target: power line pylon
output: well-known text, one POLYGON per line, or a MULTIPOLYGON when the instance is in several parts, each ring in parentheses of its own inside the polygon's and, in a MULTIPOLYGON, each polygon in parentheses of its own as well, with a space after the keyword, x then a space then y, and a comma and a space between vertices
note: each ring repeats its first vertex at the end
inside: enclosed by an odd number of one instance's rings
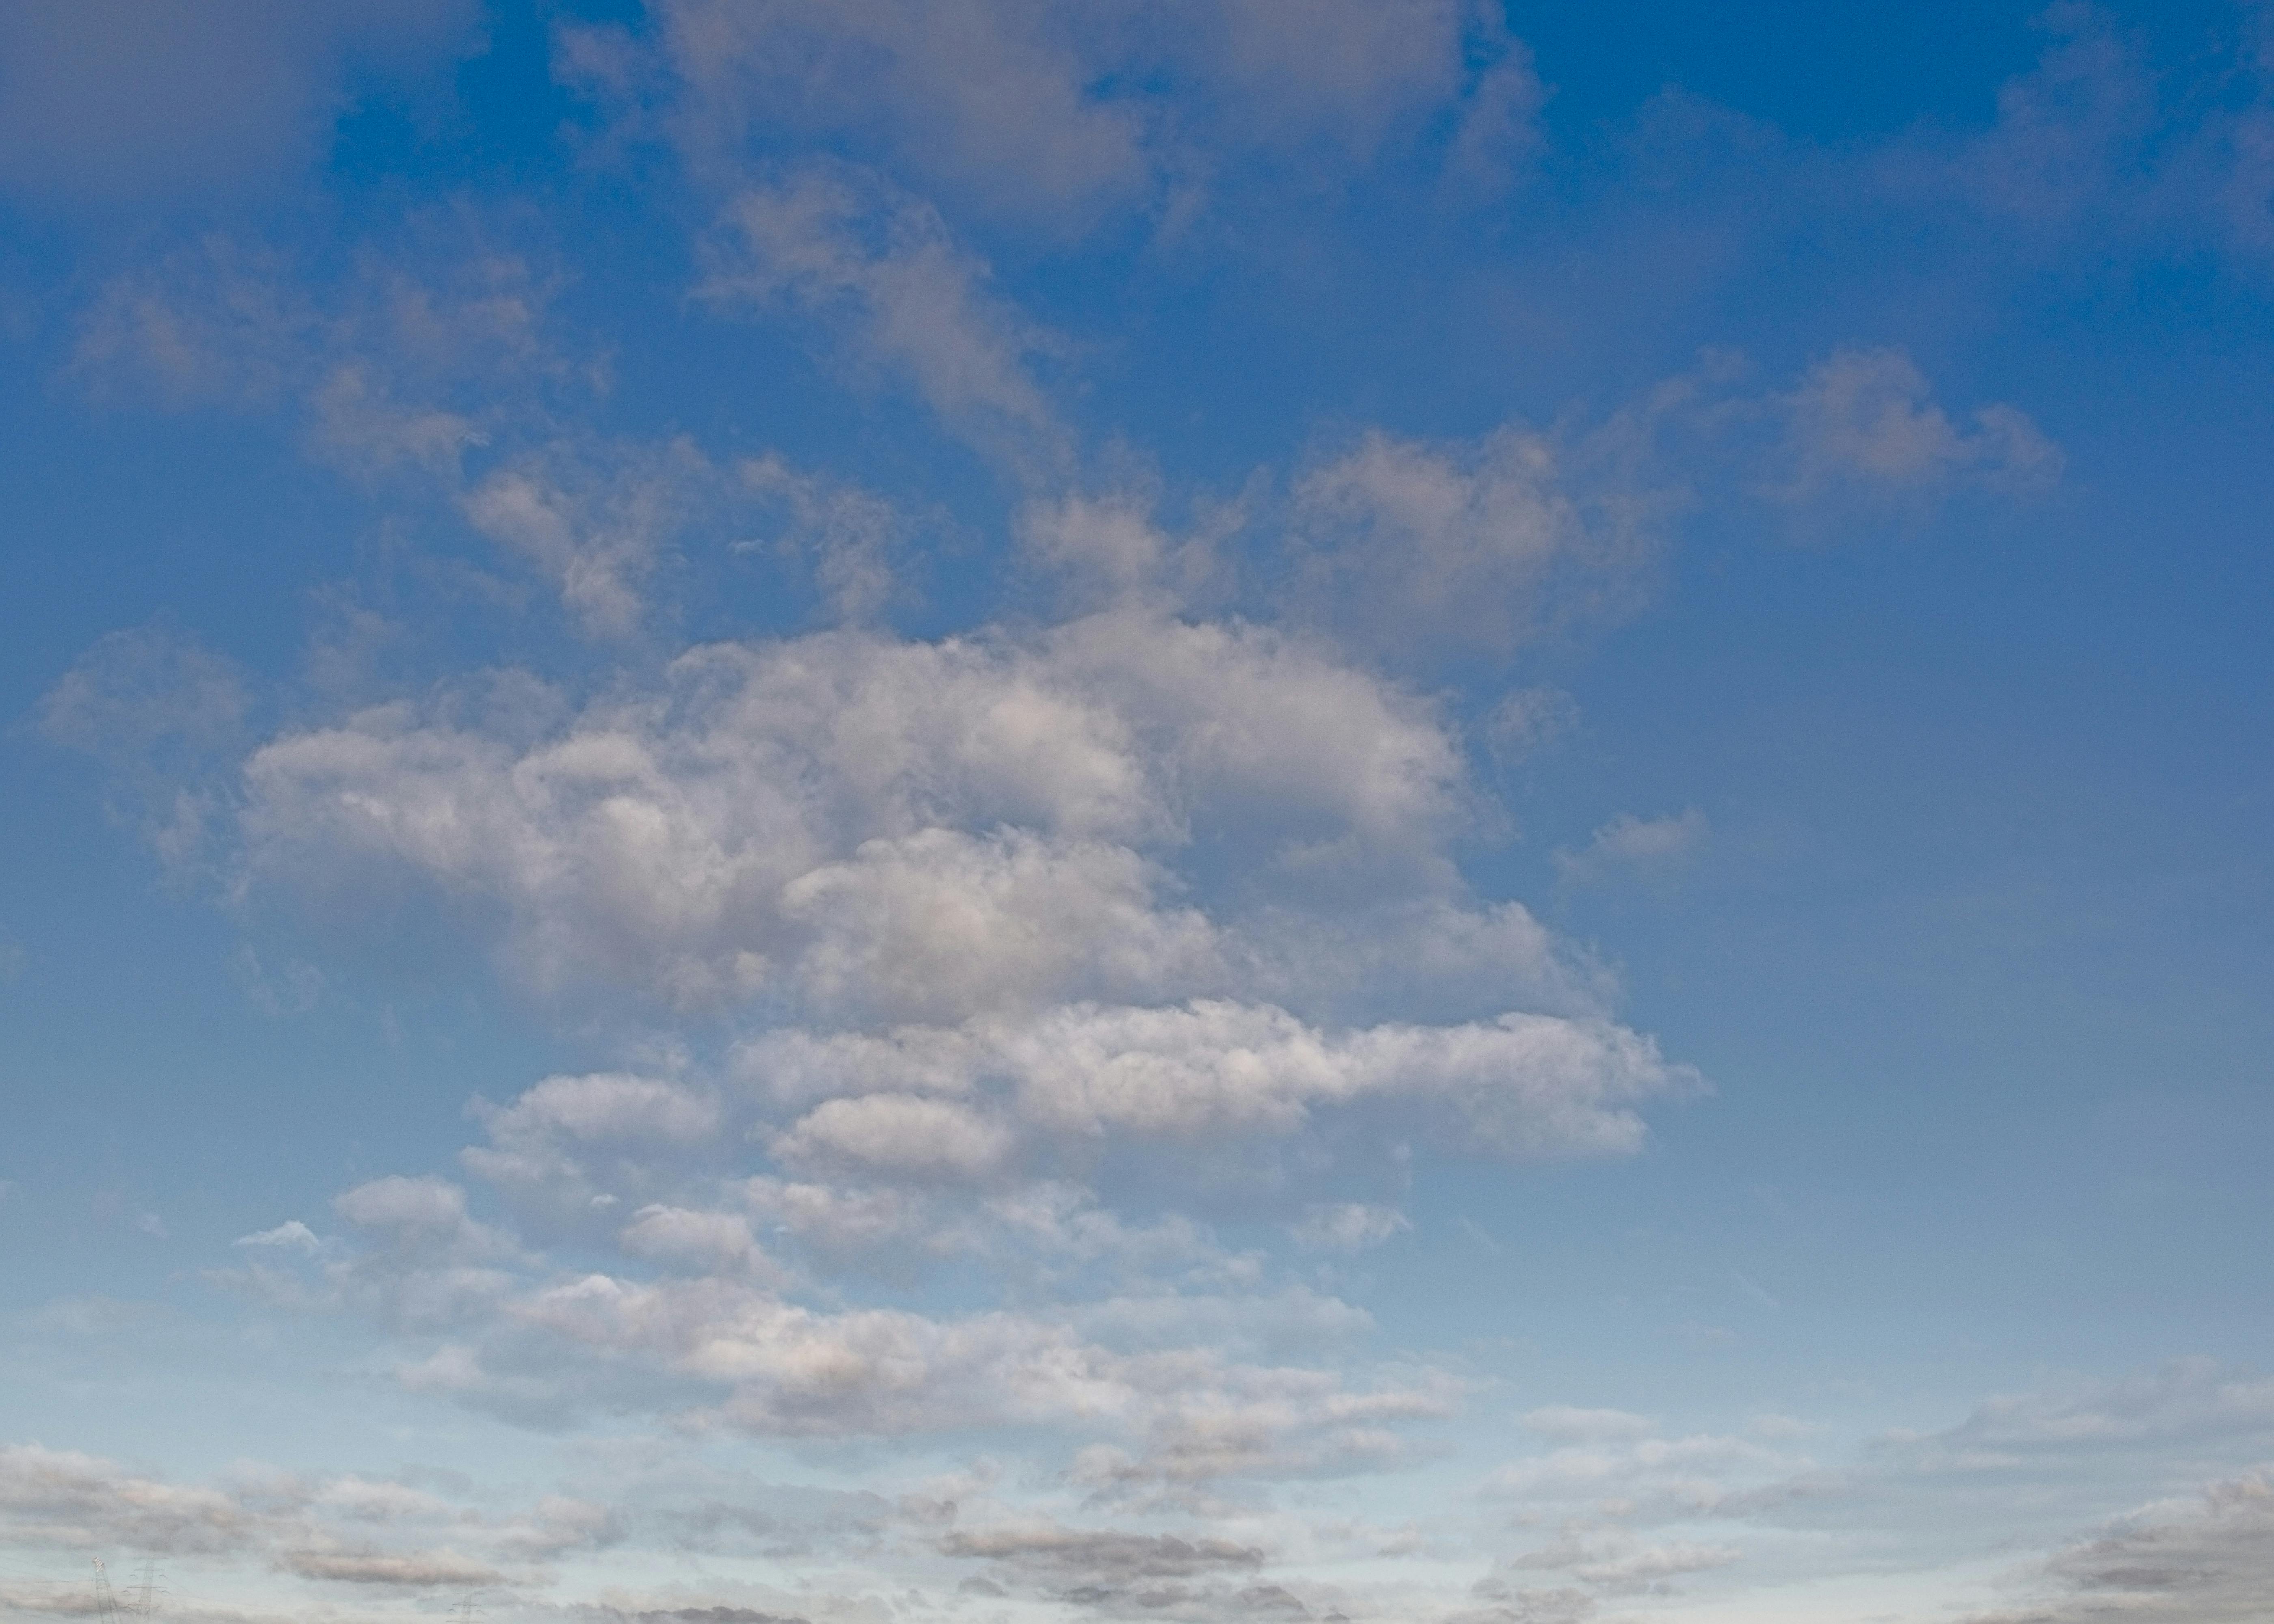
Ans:
POLYGON ((119 1612, 105 1565, 100 1556, 92 1560, 94 1572, 95 1607, 98 1624, 119 1624, 119 1612))

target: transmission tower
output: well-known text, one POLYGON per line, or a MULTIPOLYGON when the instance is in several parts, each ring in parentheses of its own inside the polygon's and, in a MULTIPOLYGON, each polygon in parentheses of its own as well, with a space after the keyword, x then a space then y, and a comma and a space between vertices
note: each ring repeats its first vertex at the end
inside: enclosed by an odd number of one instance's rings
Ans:
POLYGON ((146 1624, 154 1617, 155 1609, 154 1601, 157 1565, 154 1560, 147 1560, 143 1566, 139 1590, 132 1611, 146 1624))
POLYGON ((119 1624, 119 1611, 109 1578, 106 1566, 100 1557, 93 1559, 94 1575, 95 1608, 98 1624, 119 1624))

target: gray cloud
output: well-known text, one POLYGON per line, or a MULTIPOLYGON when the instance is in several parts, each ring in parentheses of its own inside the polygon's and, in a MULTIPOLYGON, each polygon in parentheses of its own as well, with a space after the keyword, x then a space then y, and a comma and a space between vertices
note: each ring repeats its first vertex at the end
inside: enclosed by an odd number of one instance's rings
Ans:
POLYGON ((394 1553, 308 1551, 287 1552, 279 1560, 286 1569, 304 1578, 355 1584, 422 1589, 493 1585, 504 1577, 494 1569, 448 1550, 394 1553))
POLYGON ((983 1560, 1082 1583, 1126 1584, 1137 1579, 1186 1576, 1228 1568, 1256 1568, 1265 1560, 1262 1550, 1223 1539, 1073 1529, 1042 1523, 955 1531, 941 1541, 941 1550, 950 1556, 983 1560))
POLYGON ((133 0, 27 0, 0 11, 0 185, 49 202, 135 199, 197 188, 225 190, 289 177, 321 157, 331 125, 347 104, 351 72, 402 80, 478 47, 479 7, 471 0, 378 0, 349 7, 297 5, 284 0, 244 0, 218 9, 136 4, 133 0), (216 96, 212 86, 226 80, 231 94, 216 96))
POLYGON ((1970 427, 1960 427, 1933 399, 1926 380, 1908 357, 1895 350, 1849 349, 1818 362, 1781 404, 1787 417, 1788 472, 1777 492, 1784 500, 1806 501, 1841 490, 1879 497, 1930 494, 1963 482, 2022 491, 2041 489, 2059 482, 2066 458, 2026 415, 2009 404, 1994 403, 1977 409, 1970 427))
POLYGON ((1078 231, 1115 211, 1188 216, 1215 169, 1302 158, 1316 171, 1346 171, 1449 115, 1453 132, 1445 162, 1465 185, 1505 186, 1536 142, 1533 121, 1543 96, 1528 56, 1487 11, 1449 0, 1335 1, 1291 12, 1266 0, 1178 0, 1171 5, 1076 8, 983 0, 946 12, 907 0, 802 1, 757 10, 700 0, 673 0, 654 9, 644 31, 604 26, 566 31, 557 68, 606 106, 620 137, 660 136, 676 144, 699 175, 730 184, 751 136, 834 136, 964 201, 1058 232, 1078 231))
POLYGON ((90 1548, 110 1543, 159 1553, 220 1553, 243 1548, 260 1532, 259 1521, 230 1496, 213 1489, 177 1486, 132 1474, 107 1460, 75 1452, 50 1450, 35 1444, 0 1445, 0 1528, 13 1543, 90 1548))
MULTIPOLYGON (((615 1514, 592 1502, 547 1495, 523 1510, 472 1507, 399 1482, 343 1476, 312 1480, 244 1463, 217 1485, 180 1485, 143 1475, 102 1457, 19 1443, 0 1447, 0 1546, 36 1551, 132 1552, 155 1557, 266 1562, 281 1572, 311 1581, 403 1590, 502 1584, 527 1578, 525 1564, 609 1544, 621 1535, 615 1514)), ((94 1611, 91 1588, 74 1584, 40 1593, 12 1589, 2 1605, 64 1615, 94 1611)), ((168 1611, 217 1619, 241 1615, 192 1605, 168 1611)))
POLYGON ((2274 1592, 2274 1487, 2263 1474, 2211 1484, 2195 1498, 2168 1500, 2132 1513, 2045 1561, 2029 1587, 2043 1598, 2010 1610, 1971 1615, 1970 1624, 2148 1624, 2153 1620, 2187 1620, 2190 1624, 2244 1624, 2264 1617, 2267 1598, 2274 1592))

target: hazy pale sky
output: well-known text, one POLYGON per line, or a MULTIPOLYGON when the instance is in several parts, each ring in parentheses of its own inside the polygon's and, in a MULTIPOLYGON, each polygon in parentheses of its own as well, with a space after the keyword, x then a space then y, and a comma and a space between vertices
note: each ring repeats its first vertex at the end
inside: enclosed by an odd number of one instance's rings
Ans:
POLYGON ((0 25, 0 1620, 89 1617, 95 1568, 182 1624, 486 1618, 493 1623, 2205 1624, 2263 1619, 2274 1585, 2274 9, 2255 4, 1413 0, 18 1, 0 25))

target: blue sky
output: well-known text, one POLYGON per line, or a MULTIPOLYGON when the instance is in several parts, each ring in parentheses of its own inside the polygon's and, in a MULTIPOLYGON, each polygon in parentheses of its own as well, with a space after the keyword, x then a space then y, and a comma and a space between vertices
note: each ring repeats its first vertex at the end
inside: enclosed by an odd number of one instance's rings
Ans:
POLYGON ((93 1557, 212 1624, 442 1615, 649 1624, 1266 1618, 1467 1623, 2247 1620, 2274 1583, 2270 871, 2274 13, 2247 4, 1523 7, 1426 0, 719 4, 151 7, 82 0, 0 19, 0 1616, 85 1614, 93 1557))

